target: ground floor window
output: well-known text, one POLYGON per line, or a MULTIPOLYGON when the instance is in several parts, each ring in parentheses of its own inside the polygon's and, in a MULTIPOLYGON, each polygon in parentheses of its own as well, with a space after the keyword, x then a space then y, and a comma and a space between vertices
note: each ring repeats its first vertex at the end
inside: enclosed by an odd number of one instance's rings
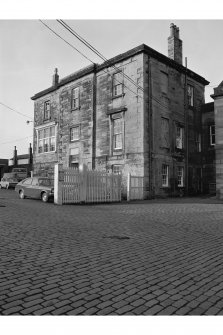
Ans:
POLYGON ((112 166, 112 172, 115 174, 121 174, 122 172, 123 167, 120 163, 119 165, 117 164, 116 164, 112 166))
POLYGON ((38 130, 38 153, 42 153, 53 152, 55 151, 55 126, 48 126, 50 127, 45 127, 41 129, 38 130))
POLYGON ((169 166, 165 164, 162 164, 162 186, 164 187, 168 187, 169 183, 169 166))
POLYGON ((178 166, 177 171, 177 175, 178 187, 183 187, 184 185, 184 167, 180 166, 178 166))

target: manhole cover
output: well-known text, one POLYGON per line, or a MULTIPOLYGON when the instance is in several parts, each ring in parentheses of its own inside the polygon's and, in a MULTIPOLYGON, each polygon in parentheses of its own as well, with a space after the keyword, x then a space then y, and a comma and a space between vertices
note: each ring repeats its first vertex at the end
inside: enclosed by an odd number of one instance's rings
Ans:
POLYGON ((112 239, 125 240, 131 239, 129 237, 125 236, 119 236, 113 235, 115 236, 104 236, 104 238, 112 239))

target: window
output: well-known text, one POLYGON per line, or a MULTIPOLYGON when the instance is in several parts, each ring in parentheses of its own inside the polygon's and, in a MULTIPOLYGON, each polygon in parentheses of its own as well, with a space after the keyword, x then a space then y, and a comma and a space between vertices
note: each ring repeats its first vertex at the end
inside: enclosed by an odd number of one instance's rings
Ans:
POLYGON ((112 172, 115 174, 121 174, 122 172, 122 170, 123 166, 121 165, 113 165, 112 168, 112 172))
POLYGON ((169 183, 169 166, 165 164, 163 164, 162 167, 162 186, 164 187, 168 187, 169 183))
POLYGON ((75 127, 70 128, 70 141, 74 141, 79 140, 80 136, 80 128, 79 126, 75 126, 75 127))
POLYGON ((50 119, 50 101, 46 101, 44 104, 44 119, 46 120, 50 119))
POLYGON ((160 81, 161 85, 161 92, 167 94, 168 94, 168 74, 164 72, 161 71, 161 83, 160 81))
POLYGON ((70 167, 73 167, 78 168, 79 166, 79 148, 71 148, 69 154, 69 163, 70 167))
POLYGON ((112 120, 113 126, 113 138, 112 142, 113 150, 119 150, 123 148, 123 119, 121 118, 117 118, 112 120))
POLYGON ((161 147, 168 148, 170 147, 169 138, 169 119, 165 118, 162 117, 161 120, 161 147))
POLYGON ((184 185, 184 167, 180 166, 178 166, 177 173, 177 181, 178 187, 183 187, 184 185))
POLYGON ((210 145, 213 146, 215 145, 215 125, 211 125, 210 128, 210 145))
POLYGON ((183 127, 182 127, 178 125, 176 127, 176 148, 179 149, 183 149, 183 135, 184 131, 183 127))
POLYGON ((195 135, 196 137, 195 138, 196 146, 196 150, 197 152, 201 152, 201 134, 200 133, 196 133, 195 135))
POLYGON ((187 86, 188 103, 189 106, 194 106, 194 88, 190 85, 187 86))
POLYGON ((43 129, 38 130, 38 153, 52 152, 55 151, 55 126, 50 126, 52 127, 47 127, 43 129))
POLYGON ((32 181, 32 178, 29 178, 25 180, 22 182, 24 185, 31 185, 32 181))
POLYGON ((72 89, 72 109, 78 109, 79 107, 79 87, 72 89))
POLYGON ((116 97, 114 96, 119 96, 123 94, 123 76, 122 72, 120 72, 113 75, 113 96, 116 97))

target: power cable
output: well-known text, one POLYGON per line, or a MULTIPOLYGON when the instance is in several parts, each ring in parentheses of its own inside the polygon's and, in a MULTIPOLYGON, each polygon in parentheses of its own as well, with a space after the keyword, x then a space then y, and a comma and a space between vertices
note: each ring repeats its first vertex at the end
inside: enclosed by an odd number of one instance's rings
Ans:
POLYGON ((1 102, 0 103, 1 105, 5 107, 18 114, 25 117, 31 119, 29 120, 33 119, 29 116, 22 113, 18 111, 16 111, 16 110, 1 102))
POLYGON ((33 135, 29 136, 23 138, 17 139, 11 141, 3 142, 0 143, 1 145, 15 142, 16 140, 16 142, 19 141, 33 137, 33 135))
MULTIPOLYGON (((58 37, 80 54, 88 60, 93 64, 95 65, 95 64, 91 59, 86 56, 70 43, 68 42, 62 37, 46 24, 41 20, 39 19, 40 22, 52 32, 58 37)), ((116 79, 117 82, 121 84, 125 87, 135 95, 137 96, 137 95, 142 98, 143 97, 137 94, 137 93, 133 91, 128 87, 124 84, 116 79)), ((107 71, 103 70, 103 72, 107 74, 108 73, 109 75, 109 73, 108 69, 107 71)))
MULTIPOLYGON (((80 41, 97 55, 104 61, 108 61, 108 59, 104 56, 93 46, 76 32, 75 30, 68 25, 65 21, 61 20, 57 20, 58 24, 59 23, 74 36, 80 41)), ((128 76, 122 71, 124 77, 133 84, 136 88, 140 90, 144 93, 145 91, 142 87, 137 84, 135 81, 128 76)), ((168 107, 162 104, 158 99, 153 96, 151 97, 166 110, 168 107)), ((114 68, 117 71, 119 71, 119 68, 118 68, 114 65, 110 67, 114 68)), ((143 97, 139 95, 141 98, 143 97)))
MULTIPOLYGON (((91 50, 104 61, 108 61, 108 59, 104 56, 94 47, 82 37, 75 31, 65 22, 62 20, 57 20, 58 24, 59 23, 74 36, 79 40, 91 50)), ((132 79, 122 71, 123 72, 123 76, 128 80, 134 85, 137 87, 135 88, 142 90, 144 93, 144 89, 140 86, 132 79)), ((114 65, 110 66, 115 69, 117 71, 119 71, 119 69, 114 65)))

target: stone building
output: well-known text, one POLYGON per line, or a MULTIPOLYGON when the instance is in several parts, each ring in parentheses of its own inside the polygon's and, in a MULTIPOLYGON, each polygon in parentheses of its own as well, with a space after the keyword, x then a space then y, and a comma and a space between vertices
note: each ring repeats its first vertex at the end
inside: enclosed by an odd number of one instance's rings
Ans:
POLYGON ((34 133, 33 156, 34 174, 48 174, 53 173, 54 163, 62 163, 64 167, 71 166, 77 167, 81 164, 86 164, 89 168, 117 173, 122 172, 124 182, 128 173, 144 177, 145 197, 176 195, 183 192, 190 193, 197 193, 202 192, 202 167, 203 163, 202 150, 202 105, 204 105, 204 88, 209 82, 201 76, 182 65, 182 42, 179 36, 179 28, 171 24, 168 42, 168 57, 143 44, 111 59, 99 65, 95 64, 74 73, 60 80, 56 68, 51 87, 34 95, 34 133))
POLYGON ((214 103, 210 102, 202 106, 202 164, 202 189, 203 193, 216 194, 216 177, 215 154, 215 131, 214 108, 214 103))

